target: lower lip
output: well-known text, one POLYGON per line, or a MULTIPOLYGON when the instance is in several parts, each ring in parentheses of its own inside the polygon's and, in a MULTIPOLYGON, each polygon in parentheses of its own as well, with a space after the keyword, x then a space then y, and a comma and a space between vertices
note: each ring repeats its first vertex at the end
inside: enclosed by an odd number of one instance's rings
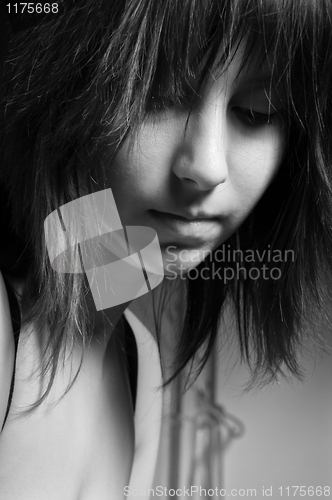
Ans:
POLYGON ((151 210, 150 213, 155 221, 156 221, 158 226, 157 233, 161 240, 164 234, 176 235, 191 239, 205 241, 208 239, 215 238, 221 235, 221 227, 220 220, 216 218, 200 219, 187 219, 167 213, 151 210))

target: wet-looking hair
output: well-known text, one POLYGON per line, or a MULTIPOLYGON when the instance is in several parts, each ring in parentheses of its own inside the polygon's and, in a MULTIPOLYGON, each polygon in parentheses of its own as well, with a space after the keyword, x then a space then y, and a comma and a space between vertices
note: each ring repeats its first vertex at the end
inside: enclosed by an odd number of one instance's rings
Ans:
POLYGON ((183 332, 179 344, 175 375, 189 362, 200 347, 205 346, 204 363, 216 339, 221 315, 227 304, 235 311, 242 355, 249 361, 254 377, 272 377, 286 369, 299 374, 296 353, 303 334, 318 314, 325 314, 331 275, 331 188, 332 108, 331 104, 332 42, 331 4, 326 0, 111 0, 76 0, 71 2, 59 1, 59 14, 45 15, 38 24, 14 34, 9 44, 2 79, 0 188, 1 192, 1 229, 0 268, 9 276, 24 279, 25 286, 21 300, 30 307, 30 316, 43 334, 43 370, 53 381, 64 345, 71 345, 79 334, 87 344, 92 333, 85 302, 86 286, 84 275, 55 273, 51 268, 44 242, 43 223, 48 214, 69 201, 106 187, 100 152, 107 146, 109 165, 124 140, 133 134, 148 115, 176 104, 191 107, 209 75, 225 70, 230 59, 240 46, 243 51, 242 70, 251 65, 266 66, 271 70, 271 87, 277 88, 282 102, 282 115, 286 137, 285 152, 276 177, 243 225, 197 269, 208 266, 212 275, 187 280, 187 309, 183 332), (222 248, 228 251, 253 251, 260 261, 259 266, 270 265, 271 252, 291 252, 292 258, 272 262, 281 271, 268 279, 246 279, 246 274, 258 263, 249 259, 241 260, 242 273, 232 280, 219 279, 214 266, 238 266, 236 259, 225 263, 215 257, 222 248))

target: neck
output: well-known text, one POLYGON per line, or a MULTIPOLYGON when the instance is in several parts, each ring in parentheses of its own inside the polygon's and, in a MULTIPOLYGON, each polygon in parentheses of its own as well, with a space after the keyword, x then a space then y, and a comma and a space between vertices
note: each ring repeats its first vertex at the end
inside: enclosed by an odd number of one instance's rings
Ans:
POLYGON ((90 291, 87 297, 87 301, 90 318, 93 320, 94 328, 94 337, 98 342, 102 342, 106 346, 110 338, 112 333, 116 327, 119 323, 122 316, 124 312, 130 303, 130 301, 116 306, 114 307, 99 311, 96 311, 95 305, 90 291))

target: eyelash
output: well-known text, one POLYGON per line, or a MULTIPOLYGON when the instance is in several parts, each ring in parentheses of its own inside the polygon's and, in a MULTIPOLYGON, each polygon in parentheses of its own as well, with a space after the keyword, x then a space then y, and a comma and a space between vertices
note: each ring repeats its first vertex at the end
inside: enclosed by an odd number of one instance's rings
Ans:
MULTIPOLYGON (((237 115, 238 119, 248 127, 257 128, 268 125, 274 125, 277 121, 278 117, 280 116, 280 112, 268 113, 263 113, 255 111, 249 108, 239 107, 241 106, 237 106, 232 108, 233 112, 237 115)), ((177 105, 183 107, 189 107, 190 99, 189 95, 185 95, 178 101, 180 102, 175 103, 169 99, 165 99, 160 102, 159 100, 155 100, 153 96, 151 100, 148 109, 151 112, 161 112, 171 108, 177 105)))
POLYGON ((278 112, 270 113, 265 114, 265 113, 258 112, 248 108, 234 107, 233 111, 244 124, 251 127, 260 127, 266 125, 271 125, 275 124, 279 114, 278 112))

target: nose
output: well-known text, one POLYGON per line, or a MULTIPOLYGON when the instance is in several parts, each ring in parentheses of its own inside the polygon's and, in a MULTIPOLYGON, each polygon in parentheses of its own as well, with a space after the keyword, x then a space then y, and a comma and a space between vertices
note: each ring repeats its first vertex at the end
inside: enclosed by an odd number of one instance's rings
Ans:
POLYGON ((174 162, 173 169, 174 174, 183 182, 187 189, 203 191, 211 190, 220 184, 225 183, 228 178, 227 147, 228 140, 227 137, 226 94, 215 82, 204 94, 199 104, 191 112, 185 126, 183 140, 180 145, 178 154, 174 162))

